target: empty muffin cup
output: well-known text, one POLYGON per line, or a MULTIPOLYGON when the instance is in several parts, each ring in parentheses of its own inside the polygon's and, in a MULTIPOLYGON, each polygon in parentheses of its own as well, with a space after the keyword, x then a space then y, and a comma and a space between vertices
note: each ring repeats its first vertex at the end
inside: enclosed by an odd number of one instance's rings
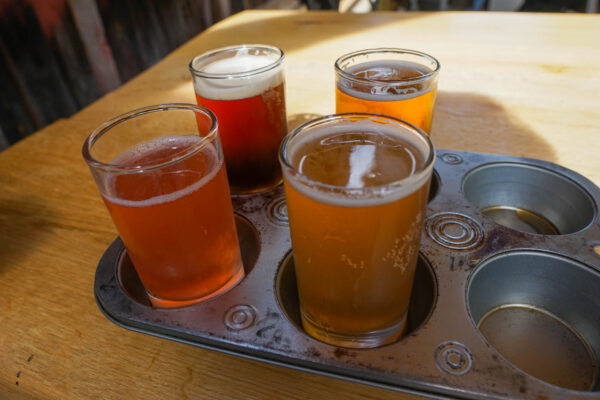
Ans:
POLYGON ((597 208, 592 198, 583 187, 568 177, 541 167, 518 163, 493 163, 476 168, 465 176, 462 186, 463 192, 468 201, 482 213, 501 225, 524 232, 553 235, 574 233, 582 230, 592 223, 596 216, 597 208))
POLYGON ((509 362, 522 371, 545 382, 568 389, 582 391, 599 391, 598 372, 598 361, 600 357, 600 287, 600 274, 587 266, 562 256, 540 251, 513 251, 494 256, 480 264, 470 278, 467 288, 467 304, 473 323, 491 346, 509 362))

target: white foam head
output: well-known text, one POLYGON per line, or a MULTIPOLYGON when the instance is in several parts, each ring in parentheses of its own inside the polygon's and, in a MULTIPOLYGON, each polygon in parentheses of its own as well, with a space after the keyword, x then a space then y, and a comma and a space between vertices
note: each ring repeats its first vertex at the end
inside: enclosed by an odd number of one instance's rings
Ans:
POLYGON ((202 97, 217 100, 234 100, 257 96, 268 90, 281 84, 284 80, 280 54, 267 55, 269 54, 251 55, 247 49, 241 47, 232 57, 220 59, 212 62, 206 60, 201 56, 194 59, 191 64, 192 69, 200 73, 193 74, 195 92, 202 97))
MULTIPOLYGON (((362 188, 351 188, 337 187, 323 184, 302 176, 293 176, 288 168, 284 167, 283 172, 287 181, 295 190, 312 199, 319 202, 338 206, 353 207, 362 207, 379 205, 393 202, 401 199, 413 193, 422 187, 429 179, 432 173, 433 161, 428 165, 416 165, 416 172, 400 181, 378 186, 362 188)), ((287 160, 297 159, 294 149, 302 148, 304 143, 311 142, 346 132, 367 132, 380 133, 386 136, 390 136, 409 144, 420 153, 424 163, 428 161, 429 150, 428 141, 412 132, 410 128, 393 124, 376 124, 378 129, 374 129, 374 124, 368 120, 358 120, 354 121, 345 121, 329 125, 312 127, 310 134, 297 135, 289 140, 286 145, 288 151, 287 160)))

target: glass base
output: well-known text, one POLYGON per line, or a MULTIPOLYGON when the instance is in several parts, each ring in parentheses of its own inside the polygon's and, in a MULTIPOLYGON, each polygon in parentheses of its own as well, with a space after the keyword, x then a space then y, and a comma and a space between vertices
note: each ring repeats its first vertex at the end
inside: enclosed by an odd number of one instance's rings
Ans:
POLYGON ((186 300, 170 300, 159 298, 147 292, 148 297, 153 307, 158 308, 168 309, 185 307, 209 300, 227 292, 237 285, 246 275, 242 264, 237 273, 224 285, 215 291, 205 296, 198 298, 186 300))
POLYGON ((325 343, 340 347, 353 348, 374 348, 395 342, 403 335, 406 330, 407 324, 407 312, 404 316, 398 323, 386 329, 359 334, 350 334, 335 332, 325 329, 319 325, 309 316, 302 310, 301 315, 302 325, 305 332, 314 338, 325 343))

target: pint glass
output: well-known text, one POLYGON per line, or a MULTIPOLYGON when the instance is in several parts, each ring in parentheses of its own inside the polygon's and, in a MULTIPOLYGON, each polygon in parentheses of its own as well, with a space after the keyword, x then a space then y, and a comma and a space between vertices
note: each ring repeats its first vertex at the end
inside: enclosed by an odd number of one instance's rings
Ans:
POLYGON ((275 47, 264 45, 241 45, 217 49, 196 57, 190 63, 197 103, 212 110, 217 116, 225 156, 227 172, 232 193, 251 193, 270 189, 281 182, 281 172, 277 159, 278 148, 287 131, 287 122, 285 105, 283 63, 284 57, 283 52, 275 47))
POLYGON ((170 308, 188 305, 210 298, 226 291, 238 283, 244 275, 229 190, 215 116, 207 109, 195 105, 177 104, 165 104, 131 111, 104 123, 89 136, 83 145, 83 154, 137 273, 153 305, 160 308, 170 308))
POLYGON ((283 173, 302 323, 305 331, 321 341, 343 347, 375 347, 394 341, 402 335, 406 325, 408 305, 416 266, 434 157, 434 149, 427 134, 407 123, 390 117, 358 113, 326 116, 304 124, 288 134, 282 143, 280 157, 283 173))
POLYGON ((408 122, 430 133, 437 88, 438 73, 440 68, 439 62, 434 58, 426 54, 416 51, 399 49, 381 48, 358 51, 342 56, 335 62, 336 80, 336 112, 340 113, 351 112, 364 112, 388 115, 408 122))

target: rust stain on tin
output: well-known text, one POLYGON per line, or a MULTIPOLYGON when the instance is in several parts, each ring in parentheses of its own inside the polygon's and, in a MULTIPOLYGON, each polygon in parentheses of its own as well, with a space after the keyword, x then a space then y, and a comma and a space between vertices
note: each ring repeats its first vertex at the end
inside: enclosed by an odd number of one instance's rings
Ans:
POLYGON ((334 350, 334 354, 336 358, 349 357, 356 357, 356 353, 354 352, 352 352, 342 348, 337 348, 334 350))

